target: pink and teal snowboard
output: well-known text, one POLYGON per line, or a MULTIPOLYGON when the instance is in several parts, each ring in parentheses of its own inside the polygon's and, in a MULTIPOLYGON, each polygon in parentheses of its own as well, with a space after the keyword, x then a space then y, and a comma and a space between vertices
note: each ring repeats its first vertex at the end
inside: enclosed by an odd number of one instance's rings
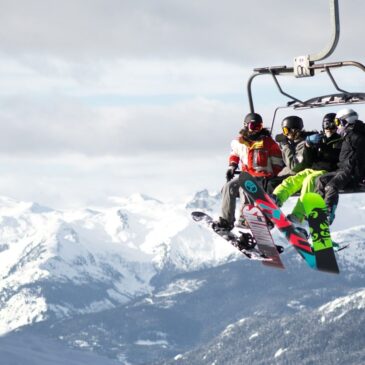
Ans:
POLYGON ((277 205, 263 189, 261 185, 256 179, 246 172, 242 172, 239 177, 241 186, 245 192, 260 209, 285 236, 288 241, 311 268, 332 273, 339 273, 338 265, 334 256, 332 244, 328 240, 327 236, 325 246, 320 244, 324 239, 324 234, 320 233, 317 227, 324 227, 327 222, 323 220, 323 216, 316 213, 319 209, 323 209, 322 205, 317 207, 319 203, 318 199, 312 202, 310 196, 306 199, 304 203, 312 233, 316 237, 313 247, 303 235, 303 234, 296 230, 295 226, 289 221, 277 205))

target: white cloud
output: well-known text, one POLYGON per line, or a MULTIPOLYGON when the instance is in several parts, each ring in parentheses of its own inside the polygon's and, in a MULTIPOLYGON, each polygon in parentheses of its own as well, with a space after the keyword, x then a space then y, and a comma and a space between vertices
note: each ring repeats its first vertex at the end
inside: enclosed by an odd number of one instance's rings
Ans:
POLYGON ((125 158, 117 157, 90 158, 79 155, 67 155, 55 158, 0 158, 0 187, 1 195, 11 197, 18 200, 33 201, 54 208, 65 208, 85 206, 104 206, 108 204, 108 197, 124 197, 139 192, 149 195, 163 201, 182 202, 197 191, 207 188, 213 191, 219 190, 225 181, 226 157, 225 153, 217 154, 186 156, 174 156, 164 153, 125 158))
MULTIPOLYGON (((296 55, 318 52, 330 40, 328 0, 310 0, 304 1, 282 0, 278 3, 270 0, 251 1, 227 0, 224 5, 219 1, 202 0, 198 2, 170 0, 141 1, 91 0, 86 3, 81 0, 68 1, 30 0, 19 0, 11 2, 2 0, 0 4, 2 10, 0 17, 2 28, 0 32, 0 41, 5 52, 20 54, 52 54, 60 57, 87 60, 99 60, 115 57, 149 58, 158 56, 162 58, 185 58, 192 55, 209 59, 234 60, 239 64, 258 64, 283 60, 286 62, 296 55)), ((339 49, 343 55, 358 57, 364 55, 362 47, 351 47, 355 42, 353 34, 362 34, 362 16, 365 6, 361 0, 348 0, 341 3, 342 38, 345 42, 339 49)))
MULTIPOLYGON (((92 0, 88 1, 24 0, 8 1, 0 0, 0 42, 2 46, 0 61, 0 188, 3 193, 27 200, 36 200, 57 205, 101 201, 109 194, 114 195, 140 191, 159 197, 183 194, 190 189, 219 186, 225 168, 230 139, 236 134, 248 109, 246 94, 246 81, 254 67, 284 64, 291 66, 293 57, 308 53, 317 53, 328 43, 330 33, 329 26, 328 0, 284 1, 277 2, 269 0, 252 1, 229 0, 224 3, 217 1, 144 1, 92 0)), ((341 2, 341 38, 335 53, 329 60, 357 60, 364 63, 365 51, 361 45, 365 4, 360 0, 341 2)), ((269 123, 274 108, 285 101, 278 93, 269 76, 253 82, 256 109, 269 123)), ((283 85, 288 92, 303 98, 326 93, 330 88, 323 84, 324 74, 317 79, 303 80, 283 79, 283 85)), ((364 92, 364 74, 338 69, 340 87, 364 92)), ((309 129, 316 127, 324 111, 300 113, 309 129)), ((365 108, 357 107, 364 120, 365 108)), ((279 120, 286 114, 284 110, 278 116, 279 120)))
POLYGON ((56 101, 52 99, 36 101, 32 99, 17 99, 3 103, 0 114, 3 123, 0 136, 0 153, 4 155, 58 155, 64 153, 78 153, 91 156, 117 155, 122 156, 140 155, 144 153, 167 151, 172 154, 181 154, 181 151, 196 151, 204 148, 211 151, 231 135, 232 131, 237 132, 241 125, 241 111, 239 105, 198 98, 188 101, 166 106, 144 106, 104 107, 96 108, 86 106, 79 102, 64 98, 56 101))

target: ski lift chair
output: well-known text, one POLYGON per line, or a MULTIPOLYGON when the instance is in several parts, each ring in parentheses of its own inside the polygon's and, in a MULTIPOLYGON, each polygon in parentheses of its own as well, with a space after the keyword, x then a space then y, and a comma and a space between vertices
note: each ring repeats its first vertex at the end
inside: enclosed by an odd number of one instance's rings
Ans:
MULTIPOLYGON (((332 54, 338 43, 340 31, 339 17, 338 0, 329 0, 332 25, 332 38, 328 47, 318 54, 301 56, 294 58, 294 67, 280 66, 275 66, 256 68, 247 83, 247 93, 249 102, 250 112, 254 113, 254 106, 252 94, 252 82, 256 77, 270 74, 280 93, 289 99, 286 105, 280 106, 275 109, 271 126, 271 132, 273 131, 276 115, 279 109, 290 108, 297 110, 310 109, 324 107, 329 107, 342 105, 365 104, 365 92, 349 92, 339 87, 331 71, 332 69, 346 67, 356 67, 365 73, 365 67, 362 63, 354 61, 346 61, 317 64, 315 62, 322 60, 332 54), (283 90, 279 82, 278 77, 284 75, 289 75, 299 78, 316 76, 316 72, 326 72, 335 90, 333 94, 314 97, 303 101, 294 96, 287 93, 283 90)), ((363 182, 357 186, 347 188, 339 193, 361 193, 365 192, 365 176, 363 182)))

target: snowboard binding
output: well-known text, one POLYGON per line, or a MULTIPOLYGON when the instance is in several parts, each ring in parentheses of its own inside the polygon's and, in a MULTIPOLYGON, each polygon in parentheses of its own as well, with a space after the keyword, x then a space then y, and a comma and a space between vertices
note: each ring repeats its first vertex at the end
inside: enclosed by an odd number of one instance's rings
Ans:
MULTIPOLYGON (((240 236, 238 242, 237 241, 238 246, 237 246, 240 251, 243 250, 252 250, 256 247, 257 243, 254 237, 249 233, 240 231, 240 236)), ((279 254, 283 253, 284 251, 284 246, 274 244, 279 254)), ((265 255, 262 256, 265 257, 265 255)))
POLYGON ((238 240, 237 242, 239 251, 240 250, 253 250, 257 244, 257 243, 254 237, 249 233, 240 231, 240 235, 238 240))
POLYGON ((311 237, 310 236, 306 229, 303 228, 298 226, 295 226, 295 229, 299 235, 300 234, 305 240, 307 240, 311 237))

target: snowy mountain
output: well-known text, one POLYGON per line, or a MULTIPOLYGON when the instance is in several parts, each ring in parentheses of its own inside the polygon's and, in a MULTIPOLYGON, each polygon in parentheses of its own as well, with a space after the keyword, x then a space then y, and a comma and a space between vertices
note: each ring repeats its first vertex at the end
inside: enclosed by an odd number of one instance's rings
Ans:
MULTIPOLYGON (((0 339, 0 347, 17 339, 51 337, 59 346, 92 351, 104 357, 116 359, 122 364, 142 364, 187 354, 194 348, 203 347, 222 333, 227 326, 243 318, 250 318, 254 326, 260 326, 260 317, 289 318, 315 312, 327 313, 331 308, 350 308, 356 299, 348 297, 362 290, 365 276, 365 200, 363 194, 342 196, 333 229, 333 238, 340 243, 351 243, 349 248, 340 252, 338 258, 341 274, 337 276, 316 272, 307 267, 275 229, 273 233, 274 239, 287 247, 282 257, 287 270, 281 271, 265 267, 258 262, 249 261, 226 242, 191 221, 189 212, 198 208, 218 216, 220 196, 202 190, 190 201, 177 206, 164 203, 143 195, 134 195, 126 199, 114 198, 110 207, 59 211, 33 203, 19 202, 6 198, 0 198, 0 332, 6 336, 0 339)), ((293 200, 284 208, 288 212, 293 204, 293 200)), ((339 309, 332 309, 334 316, 339 309)))
POLYGON ((253 318, 248 317, 242 318, 236 322, 228 325, 222 332, 207 345, 185 354, 179 354, 169 361, 157 363, 161 365, 190 365, 233 364, 231 365, 252 364, 262 365, 271 364, 301 364, 305 365, 314 364, 328 365, 335 364, 357 365, 365 363, 364 333, 365 317, 364 307, 365 303, 365 290, 363 289, 355 293, 335 300, 313 311, 303 310, 293 315, 276 318, 259 315, 253 318))
POLYGON ((66 211, 57 211, 31 203, 19 202, 5 198, 0 199, 0 277, 0 317, 7 320, 0 321, 0 333, 5 333, 21 326, 46 319, 52 316, 63 318, 78 314, 91 313, 113 308, 138 296, 152 292, 151 279, 167 266, 171 269, 187 271, 208 265, 216 265, 226 261, 228 256, 235 252, 231 247, 223 245, 216 238, 211 245, 208 232, 201 231, 199 227, 193 226, 186 211, 182 208, 163 204, 156 200, 140 195, 135 195, 127 199, 115 201, 116 206, 108 209, 89 209, 66 211))
POLYGON ((14 333, 7 336, 1 340, 0 354, 1 364, 6 365, 65 365, 78 365, 82 364, 93 365, 117 365, 121 363, 116 360, 110 360, 92 353, 71 349, 60 343, 50 339, 45 336, 31 336, 14 333))

